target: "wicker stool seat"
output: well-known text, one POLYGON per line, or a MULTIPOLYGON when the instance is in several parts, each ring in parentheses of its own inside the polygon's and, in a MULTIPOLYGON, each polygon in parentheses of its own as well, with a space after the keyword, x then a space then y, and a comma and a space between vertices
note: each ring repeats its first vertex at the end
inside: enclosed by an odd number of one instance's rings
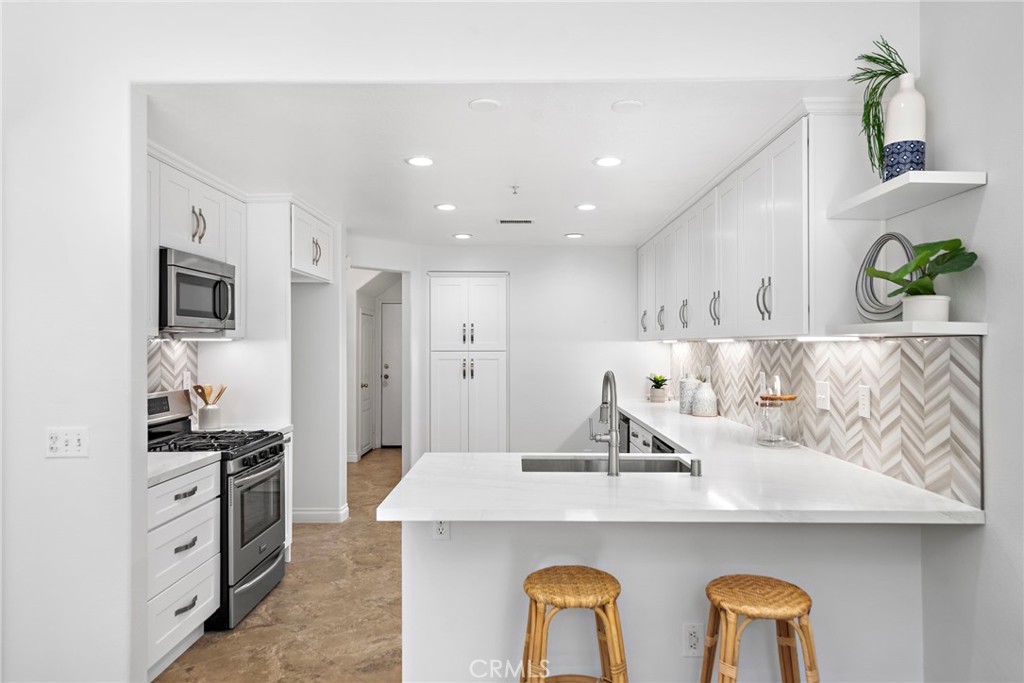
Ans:
POLYGON ((701 677, 701 683, 711 683, 719 637, 722 641, 718 661, 719 683, 737 683, 740 640, 744 630, 753 620, 766 619, 775 620, 782 683, 800 683, 798 646, 802 649, 807 683, 818 683, 819 679, 813 635, 809 618, 812 601, 809 595, 797 586, 775 578, 752 575, 726 575, 713 580, 706 586, 706 594, 711 604, 709 615, 701 677))
POLYGON ((600 570, 584 566, 552 566, 531 573, 524 581, 524 590, 530 599, 520 683, 628 683, 624 647, 616 601, 621 591, 620 583, 611 575, 600 570), (602 674, 600 678, 575 674, 549 675, 547 655, 549 627, 552 619, 560 610, 573 608, 594 610, 602 674))

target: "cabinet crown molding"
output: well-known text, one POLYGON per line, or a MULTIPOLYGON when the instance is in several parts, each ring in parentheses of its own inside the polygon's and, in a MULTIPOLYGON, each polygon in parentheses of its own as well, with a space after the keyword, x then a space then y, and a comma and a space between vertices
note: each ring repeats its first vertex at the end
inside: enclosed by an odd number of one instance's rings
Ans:
POLYGON ((314 217, 332 227, 340 229, 342 224, 334 219, 305 200, 298 196, 290 193, 256 193, 246 195, 246 203, 289 203, 296 206, 310 214, 314 217))
POLYGON ((247 201, 247 193, 235 186, 208 172, 179 155, 152 141, 147 142, 147 155, 152 157, 196 179, 233 198, 243 202, 247 201))

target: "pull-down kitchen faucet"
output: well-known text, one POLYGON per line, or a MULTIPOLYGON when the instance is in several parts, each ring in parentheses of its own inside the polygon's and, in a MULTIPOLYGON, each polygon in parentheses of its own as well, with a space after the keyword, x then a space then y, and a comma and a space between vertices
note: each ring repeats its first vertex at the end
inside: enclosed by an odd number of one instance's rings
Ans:
POLYGON ((606 423, 610 426, 607 433, 595 433, 592 418, 590 418, 590 439, 596 442, 608 442, 608 476, 619 476, 619 414, 617 402, 617 394, 616 381, 613 372, 609 370, 604 375, 602 385, 602 401, 599 414, 599 422, 606 423))

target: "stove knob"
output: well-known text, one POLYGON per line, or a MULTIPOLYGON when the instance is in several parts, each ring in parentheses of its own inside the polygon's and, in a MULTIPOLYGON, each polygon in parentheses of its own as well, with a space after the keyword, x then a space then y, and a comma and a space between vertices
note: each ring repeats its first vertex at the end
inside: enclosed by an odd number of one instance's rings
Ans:
POLYGON ((260 452, 259 456, 260 460, 265 460, 269 458, 270 454, 268 450, 264 450, 260 452))
POLYGON ((249 458, 244 456, 241 460, 242 467, 243 466, 248 466, 250 465, 249 458))
POLYGON ((284 452, 285 449, 283 444, 279 444, 275 446, 275 452, 279 454, 284 452))

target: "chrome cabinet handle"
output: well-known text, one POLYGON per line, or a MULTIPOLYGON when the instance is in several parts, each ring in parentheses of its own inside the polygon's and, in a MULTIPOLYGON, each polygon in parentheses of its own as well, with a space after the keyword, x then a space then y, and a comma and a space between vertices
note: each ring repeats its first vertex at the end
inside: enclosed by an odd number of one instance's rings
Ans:
POLYGON ((462 327, 462 343, 465 344, 467 340, 467 324, 463 322, 462 327))
POLYGON ((360 387, 366 389, 364 388, 369 388, 369 385, 365 383, 362 383, 360 386, 360 387))
POLYGON ((755 296, 755 302, 759 312, 762 320, 765 320, 765 312, 762 306, 761 299, 762 294, 766 285, 763 277, 761 283, 759 287, 755 296))
POLYGON ((318 266, 322 258, 323 252, 322 247, 318 240, 314 238, 314 241, 316 249, 316 255, 314 265, 318 266))
POLYGON ((662 305, 659 310, 657 316, 657 321, 661 330, 665 329, 664 317, 665 307, 666 306, 662 305))
POLYGON ((642 445, 646 447, 650 447, 651 445, 651 443, 646 440, 642 440, 642 445))
POLYGON ((475 323, 471 323, 470 326, 470 342, 471 344, 475 344, 475 323))
POLYGON ((475 359, 471 359, 470 362, 470 379, 475 379, 475 359))
POLYGON ((639 434, 637 432, 633 431, 631 432, 631 436, 635 438, 639 438, 639 434))
POLYGON ((684 299, 680 305, 678 311, 678 317, 681 325, 685 330, 686 326, 685 313, 684 314, 686 303, 684 299))
POLYGON ((467 363, 466 359, 462 359, 462 378, 466 380, 467 374, 467 363))
POLYGON ((175 547, 173 552, 176 554, 186 551, 194 547, 198 540, 198 536, 193 536, 191 540, 185 544, 175 547))
POLYGON ((716 293, 715 310, 715 315, 717 322, 716 324, 721 325, 721 315, 720 311, 721 293, 719 289, 716 293))
POLYGON ((204 214, 203 216, 202 208, 198 208, 198 216, 202 223, 202 229, 198 236, 198 241, 201 245, 204 237, 205 237, 207 230, 207 224, 204 214))
POLYGON ((709 303, 708 311, 713 325, 717 324, 715 320, 713 308, 714 306, 715 297, 714 292, 709 303))
POLYGON ((198 602, 198 595, 195 595, 189 604, 183 607, 179 608, 174 611, 174 616, 176 617, 181 615, 190 611, 196 607, 198 602))
POLYGON ((195 495, 199 489, 197 485, 188 490, 188 491, 175 494, 173 498, 176 501, 189 498, 195 495))
POLYGON ((645 309, 642 314, 640 322, 643 332, 647 332, 647 326, 646 321, 648 313, 645 309))
POLYGON ((194 204, 191 208, 191 210, 193 221, 193 228, 191 232, 191 241, 195 241, 197 236, 199 232, 199 217, 197 213, 194 204))
POLYGON ((772 318, 772 310, 768 304, 768 294, 772 287, 772 277, 768 276, 766 285, 763 291, 762 296, 762 301, 764 309, 767 315, 767 319, 770 321, 772 318))

